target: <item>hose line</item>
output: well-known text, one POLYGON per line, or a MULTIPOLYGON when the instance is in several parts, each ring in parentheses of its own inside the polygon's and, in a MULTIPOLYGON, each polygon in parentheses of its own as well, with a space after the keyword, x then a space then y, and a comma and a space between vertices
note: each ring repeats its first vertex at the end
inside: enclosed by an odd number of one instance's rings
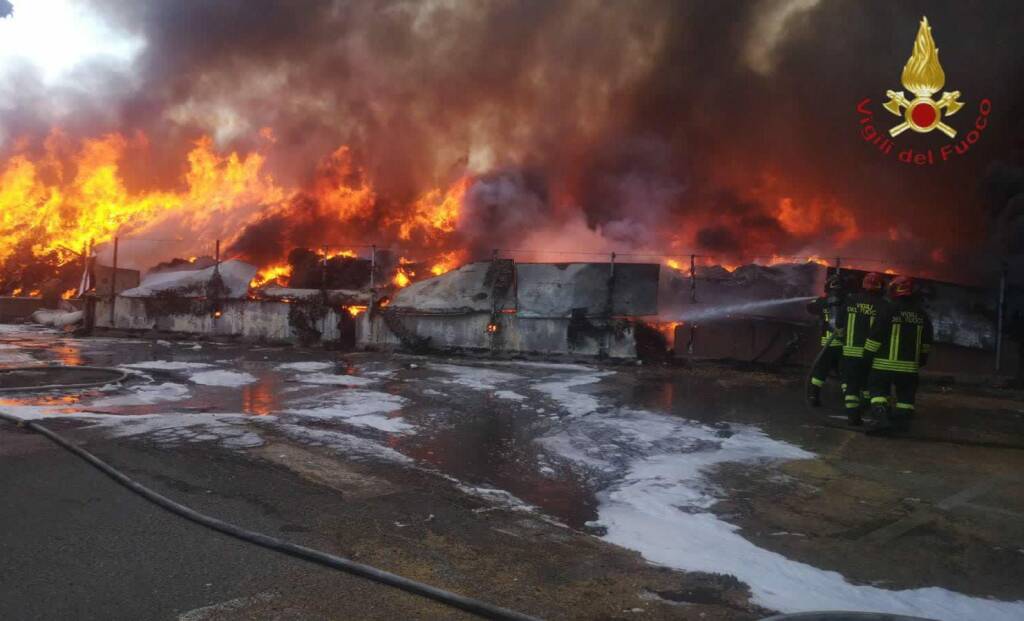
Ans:
POLYGON ((445 604, 487 619, 523 621, 538 621, 537 618, 475 599, 470 598, 341 557, 245 529, 194 510, 152 490, 124 474, 89 452, 43 426, 0 411, 0 418, 38 433, 87 462, 120 484, 158 506, 188 520, 238 539, 297 558, 352 574, 445 604))

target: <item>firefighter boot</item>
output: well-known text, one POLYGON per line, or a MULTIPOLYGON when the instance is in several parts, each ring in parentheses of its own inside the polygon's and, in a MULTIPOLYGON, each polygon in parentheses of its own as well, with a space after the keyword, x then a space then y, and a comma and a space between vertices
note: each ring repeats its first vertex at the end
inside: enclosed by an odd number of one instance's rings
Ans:
POLYGON ((871 414, 874 421, 867 431, 873 434, 886 434, 892 430, 892 424, 889 417, 889 412, 887 404, 874 404, 871 408, 871 414))
POLYGON ((807 401, 810 406, 815 407, 821 407, 821 387, 813 384, 808 384, 807 401))

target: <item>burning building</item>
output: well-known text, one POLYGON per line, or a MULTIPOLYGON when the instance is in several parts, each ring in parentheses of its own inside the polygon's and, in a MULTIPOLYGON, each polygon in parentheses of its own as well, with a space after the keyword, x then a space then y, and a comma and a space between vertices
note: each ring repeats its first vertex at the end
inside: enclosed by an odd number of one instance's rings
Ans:
MULTIPOLYGON (((993 102, 984 139, 942 170, 908 167, 863 145, 855 112, 857 103, 896 84, 921 7, 887 6, 883 16, 849 3, 753 2, 735 6, 657 1, 598 6, 588 2, 463 4, 413 3, 266 2, 258 11, 237 3, 96 2, 84 3, 89 18, 107 28, 95 53, 79 53, 61 70, 15 60, 2 66, 7 85, 0 123, 0 295, 34 290, 53 280, 65 291, 78 285, 83 254, 112 267, 118 238, 117 268, 144 271, 158 262, 216 254, 253 265, 257 284, 281 281, 298 268, 292 289, 371 292, 339 300, 348 308, 368 307, 384 283, 417 288, 394 296, 395 312, 431 331, 412 309, 432 308, 416 281, 498 254, 516 257, 515 278, 528 285, 527 263, 603 260, 612 250, 660 265, 666 256, 695 255, 699 266, 767 263, 779 255, 866 257, 843 264, 994 286, 1003 261, 1019 279, 1021 200, 1019 133, 1006 112, 1024 100, 1016 82, 1020 58, 994 47, 979 66, 977 41, 1013 40, 1016 5, 1003 2, 966 24, 958 8, 928 7, 946 71, 972 107, 983 98, 993 102), (373 269, 373 284, 323 283, 315 265, 288 260, 296 247, 327 257, 343 250, 367 259, 374 247, 391 251, 394 270, 373 269)), ((30 28, 34 12, 15 8, 0 29, 30 28)), ((392 339, 377 328, 387 315, 373 309, 367 343, 392 339)), ((900 138, 919 151, 929 137, 909 133, 900 138)), ((516 291, 517 321, 534 312, 516 291)), ((583 314, 593 323, 599 306, 587 302, 583 314)), ((497 327, 488 344, 510 336, 497 327)), ((485 313, 482 302, 458 307, 485 313)), ((148 313, 137 325, 157 325, 148 313)))
POLYGON ((639 320, 657 318, 659 264, 572 263, 550 264, 498 260, 470 263, 441 276, 421 281, 399 290, 379 312, 368 313, 359 325, 358 341, 363 347, 399 346, 411 349, 462 350, 498 353, 574 354, 618 358, 637 356, 636 330, 639 320))

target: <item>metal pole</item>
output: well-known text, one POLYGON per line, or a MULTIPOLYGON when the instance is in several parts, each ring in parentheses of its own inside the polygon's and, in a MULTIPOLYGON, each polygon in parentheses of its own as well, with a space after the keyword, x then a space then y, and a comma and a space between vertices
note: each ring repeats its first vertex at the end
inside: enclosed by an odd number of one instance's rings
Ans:
POLYGON ((113 263, 111 277, 111 293, 110 324, 110 328, 115 328, 116 288, 118 259, 119 239, 116 235, 114 238, 113 255, 113 263))
POLYGON ((695 265, 695 255, 691 254, 690 257, 690 285, 691 283, 690 292, 690 299, 691 303, 697 303, 696 294, 695 265))
POLYGON ((322 246, 321 273, 321 290, 323 293, 326 289, 327 265, 327 248, 322 246))
MULTIPOLYGON (((374 308, 374 299, 375 295, 374 291, 375 283, 376 259, 376 246, 371 244, 371 267, 369 285, 369 300, 367 310, 367 318, 368 320, 372 319, 372 315, 374 308)), ((372 331, 372 322, 369 322, 369 326, 372 331)))
POLYGON ((219 273, 220 257, 220 240, 218 239, 216 240, 215 255, 215 273, 219 273))
POLYGON ((1008 264, 1003 262, 1001 270, 997 313, 996 346, 996 352, 995 369, 998 374, 1001 371, 1002 361, 1002 348, 1004 319, 1005 297, 1008 264))
POLYGON ((610 269, 608 291, 608 314, 610 318, 613 313, 614 280, 615 278, 615 265, 616 253, 612 252, 610 256, 610 269))

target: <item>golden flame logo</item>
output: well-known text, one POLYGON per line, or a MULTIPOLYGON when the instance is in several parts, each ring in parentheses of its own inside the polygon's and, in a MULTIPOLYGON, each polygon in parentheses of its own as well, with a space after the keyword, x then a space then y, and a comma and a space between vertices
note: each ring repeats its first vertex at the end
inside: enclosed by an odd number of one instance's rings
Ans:
POLYGON ((945 85, 945 74, 939 61, 938 50, 935 44, 927 18, 923 16, 915 41, 911 56, 904 67, 901 78, 903 86, 917 97, 911 101, 906 98, 903 91, 887 91, 889 101, 882 106, 894 115, 903 117, 904 121, 889 130, 890 135, 895 137, 908 129, 921 133, 926 133, 938 129, 951 138, 955 137, 957 131, 942 121, 944 112, 945 116, 952 116, 963 107, 964 103, 958 101, 960 91, 944 92, 937 102, 930 97, 945 85))

